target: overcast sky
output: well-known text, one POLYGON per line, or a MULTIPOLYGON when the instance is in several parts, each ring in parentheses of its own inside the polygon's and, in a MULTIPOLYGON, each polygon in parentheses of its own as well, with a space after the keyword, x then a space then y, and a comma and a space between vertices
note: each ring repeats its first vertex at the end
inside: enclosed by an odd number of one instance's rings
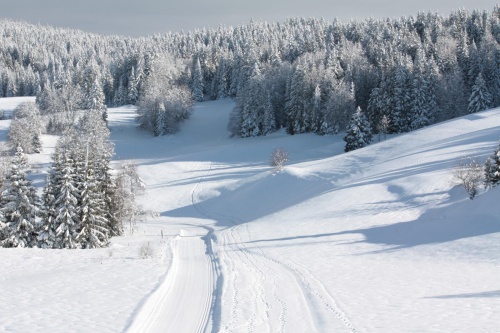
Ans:
POLYGON ((96 33, 135 36, 144 36, 171 31, 185 31, 206 27, 215 27, 219 25, 233 26, 248 23, 251 18, 255 20, 280 21, 288 17, 322 17, 328 20, 338 18, 342 21, 354 19, 393 17, 416 14, 420 11, 431 11, 446 15, 457 8, 465 8, 469 10, 478 9, 491 11, 496 2, 483 0, 317 0, 296 1, 292 0, 174 0, 4 0, 0 0, 0 18, 6 18, 50 25, 57 27, 68 27, 96 33))

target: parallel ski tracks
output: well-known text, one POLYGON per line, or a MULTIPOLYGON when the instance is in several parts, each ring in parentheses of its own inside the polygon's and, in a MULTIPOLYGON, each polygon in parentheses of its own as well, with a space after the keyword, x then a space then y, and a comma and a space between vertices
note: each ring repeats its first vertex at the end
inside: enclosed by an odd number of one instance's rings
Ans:
MULTIPOLYGON (((222 331, 227 332, 286 332, 288 308, 285 298, 287 292, 283 291, 277 280, 284 281, 293 281, 293 288, 298 292, 303 294, 304 305, 303 314, 308 314, 308 329, 317 332, 316 321, 325 322, 328 318, 319 318, 325 311, 311 311, 319 306, 340 322, 347 332, 353 333, 357 332, 347 315, 343 312, 335 298, 328 292, 324 286, 311 272, 295 263, 282 261, 268 255, 258 246, 248 249, 244 243, 252 240, 250 231, 247 224, 240 223, 236 217, 224 216, 218 213, 207 212, 197 203, 196 194, 204 179, 212 172, 215 163, 211 162, 206 173, 200 177, 191 194, 192 205, 202 217, 229 222, 232 226, 218 233, 221 237, 222 244, 218 244, 218 251, 224 251, 225 263, 229 262, 231 275, 224 277, 225 286, 216 292, 220 298, 232 293, 230 316, 228 323, 216 323, 222 331), (240 291, 240 284, 248 279, 248 275, 257 275, 257 279, 253 278, 252 287, 252 301, 251 314, 246 318, 241 318, 240 308, 244 303, 240 291), (269 322, 277 322, 270 317, 275 316, 277 312, 279 327, 271 327, 269 322), (271 300, 266 297, 266 285, 271 291, 271 300), (241 265, 244 267, 237 267, 236 263, 241 265), (242 319, 245 324, 241 323, 242 319)), ((219 254, 214 253, 214 260, 221 264, 219 254)))

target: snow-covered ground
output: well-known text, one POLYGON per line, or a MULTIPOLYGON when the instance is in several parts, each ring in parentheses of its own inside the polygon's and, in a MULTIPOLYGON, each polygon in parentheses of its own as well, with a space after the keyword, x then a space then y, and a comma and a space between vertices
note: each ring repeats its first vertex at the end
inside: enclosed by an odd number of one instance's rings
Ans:
MULTIPOLYGON (((135 161, 147 188, 140 201, 144 208, 160 214, 138 225, 137 231, 112 240, 110 249, 76 250, 0 249, 0 332, 431 332, 496 332, 500 330, 500 189, 494 189, 470 201, 463 190, 452 183, 451 171, 462 156, 478 156, 481 160, 493 152, 500 137, 500 110, 488 111, 402 135, 344 155, 342 136, 286 135, 282 132, 259 138, 229 138, 226 126, 232 100, 198 103, 193 115, 176 135, 156 138, 135 128, 133 106, 109 109, 109 122, 116 149, 116 163, 135 161), (290 161, 283 171, 276 173, 268 166, 271 151, 279 147, 289 151, 290 161), (146 242, 154 248, 154 258, 140 260, 137 249, 146 242)), ((44 136, 45 154, 29 157, 37 174, 32 176, 38 186, 43 186, 44 174, 56 137, 44 136)), ((0 121, 0 140, 5 140, 9 121, 0 121)), ((0 109, 15 105, 15 99, 2 99, 0 109)))

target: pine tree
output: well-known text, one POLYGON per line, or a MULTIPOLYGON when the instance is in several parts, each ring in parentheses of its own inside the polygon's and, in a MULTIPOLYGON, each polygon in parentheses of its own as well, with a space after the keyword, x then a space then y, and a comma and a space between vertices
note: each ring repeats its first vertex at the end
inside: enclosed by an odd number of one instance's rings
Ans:
POLYGON ((263 127, 265 127, 265 108, 267 103, 266 98, 267 94, 264 87, 263 78, 257 65, 254 65, 252 72, 252 76, 248 79, 246 88, 242 96, 241 101, 241 135, 243 137, 254 137, 263 134, 263 127))
POLYGON ((286 130, 288 134, 297 134, 305 132, 304 120, 303 116, 304 108, 304 100, 303 96, 304 88, 304 80, 305 74, 303 68, 298 65, 292 75, 291 82, 289 88, 289 92, 287 92, 288 98, 285 105, 286 121, 286 130))
POLYGON ((228 96, 228 88, 227 75, 226 60, 223 58, 221 58, 214 78, 213 84, 214 86, 212 90, 215 95, 215 99, 219 99, 224 98, 228 96))
POLYGON ((193 67, 192 74, 193 72, 192 90, 194 99, 199 102, 203 101, 203 91, 204 87, 203 82, 203 75, 199 59, 199 57, 194 57, 193 60, 193 67))
POLYGON ((134 67, 132 67, 131 70, 129 77, 127 91, 127 103, 131 104, 135 104, 137 101, 139 97, 138 86, 138 81, 139 81, 136 76, 136 72, 134 67))
POLYGON ((469 55, 467 65, 467 76, 466 74, 467 82, 470 89, 475 83, 476 78, 483 72, 480 56, 476 43, 474 41, 470 44, 469 51, 469 55))
POLYGON ((381 138, 381 134, 383 134, 383 138, 384 140, 386 139, 386 135, 389 133, 391 126, 390 120, 388 116, 384 115, 381 120, 380 124, 378 126, 379 140, 379 142, 381 138))
POLYGON ((270 93, 268 92, 266 96, 266 101, 264 107, 264 114, 262 134, 265 135, 269 134, 275 131, 276 131, 276 123, 275 119, 274 112, 271 101, 270 93))
POLYGON ((315 88, 313 97, 312 102, 312 117, 313 131, 317 133, 324 134, 326 133, 321 133, 322 116, 321 109, 321 89, 318 83, 315 88))
POLYGON ((476 79, 474 84, 472 88, 472 92, 469 98, 468 113, 474 113, 479 112, 485 110, 489 108, 491 101, 491 96, 486 86, 486 83, 482 75, 483 74, 479 74, 476 79))
POLYGON ((32 144, 34 154, 35 153, 41 153, 42 149, 43 149, 42 142, 41 140, 39 131, 36 131, 38 132, 34 134, 32 144))
POLYGON ((106 170, 100 180, 100 184, 101 190, 104 196, 105 212, 105 217, 107 221, 107 226, 109 237, 123 235, 123 221, 119 218, 120 214, 120 206, 118 202, 122 199, 119 197, 120 193, 118 193, 118 185, 116 179, 111 176, 111 170, 109 166, 109 161, 110 160, 106 159, 106 170))
POLYGON ((95 177, 94 173, 93 166, 90 164, 86 166, 86 177, 84 181, 81 185, 81 199, 79 207, 80 217, 79 231, 77 236, 75 238, 76 240, 82 248, 98 248, 106 246, 108 243, 109 234, 108 227, 108 222, 106 218, 106 209, 103 195, 98 185, 98 181, 95 177))
MULTIPOLYGON (((396 67, 395 75, 394 98, 394 108, 392 113, 389 118, 392 119, 392 128, 386 130, 391 131, 398 133, 408 132, 410 129, 410 118, 409 114, 411 106, 412 99, 410 95, 411 89, 410 78, 409 80, 410 74, 405 66, 400 65, 396 67)), ((383 115, 387 117, 387 114, 383 115)))
POLYGON ((126 96, 126 89, 123 85, 123 81, 122 83, 121 79, 119 85, 114 94, 113 104, 116 106, 121 106, 125 104, 126 104, 127 99, 126 96))
POLYGON ((54 204, 55 214, 54 224, 55 230, 55 237, 54 248, 78 248, 79 245, 76 238, 78 234, 79 223, 80 225, 78 202, 80 196, 75 179, 75 172, 73 166, 73 160, 66 154, 64 154, 60 172, 58 176, 58 182, 54 190, 55 198, 54 204))
POLYGON ((492 96, 492 102, 491 106, 496 107, 500 106, 500 48, 496 48, 492 52, 492 56, 490 61, 490 65, 488 71, 492 79, 490 85, 488 85, 490 92, 492 96))
POLYGON ((428 96, 429 92, 427 80, 422 77, 418 76, 413 79, 412 96, 410 119, 410 129, 415 130, 426 126, 431 124, 432 110, 429 101, 431 97, 428 96))
POLYGON ((412 100, 410 104, 410 129, 414 130, 433 124, 436 111, 436 105, 435 88, 434 79, 435 81, 434 63, 426 58, 423 50, 420 49, 415 60, 411 94, 412 100))
POLYGON ((1 231, 0 246, 7 247, 30 247, 36 244, 36 239, 35 220, 38 202, 35 188, 31 184, 31 183, 26 177, 25 170, 27 162, 21 148, 18 148, 15 156, 12 162, 11 167, 6 179, 0 205, 3 218, 3 227, 1 231))
POLYGON ((56 238, 56 232, 55 221, 56 215, 55 206, 54 187, 57 183, 55 178, 56 174, 52 172, 47 178, 47 179, 42 198, 43 207, 40 213, 42 220, 37 229, 38 236, 37 239, 37 243, 38 247, 43 248, 53 248, 56 238))
POLYGON ((167 117, 165 107, 163 103, 159 102, 157 107, 157 111, 155 119, 155 123, 154 134, 156 136, 160 136, 164 134, 167 123, 167 117))
POLYGON ((259 123, 258 114, 252 106, 255 101, 253 98, 245 98, 243 104, 241 111, 241 137, 252 137, 260 135, 259 123))
MULTIPOLYGON (((395 117, 401 117, 404 115, 395 114, 393 107, 395 105, 394 100, 395 97, 399 97, 399 95, 394 93, 394 83, 389 75, 383 74, 381 80, 380 84, 372 90, 370 96, 368 106, 367 118, 368 118, 372 127, 376 129, 376 127, 380 122, 383 115, 388 115, 392 117, 392 123, 396 122, 395 117)), ((399 130, 395 128, 395 131, 399 130)))
POLYGON ((488 188, 494 187, 500 183, 500 143, 499 146, 495 151, 493 155, 489 157, 486 161, 484 171, 485 169, 485 186, 488 188))
POLYGON ((344 139, 346 143, 345 152, 348 152, 360 148, 364 147, 370 143, 372 138, 371 126, 362 111, 360 107, 358 107, 356 113, 352 117, 344 139))
POLYGON ((101 81, 101 77, 99 73, 98 67, 92 62, 85 70, 83 76, 83 83, 82 81, 83 88, 84 108, 90 110, 106 112, 106 107, 104 102, 105 98, 102 87, 101 81))

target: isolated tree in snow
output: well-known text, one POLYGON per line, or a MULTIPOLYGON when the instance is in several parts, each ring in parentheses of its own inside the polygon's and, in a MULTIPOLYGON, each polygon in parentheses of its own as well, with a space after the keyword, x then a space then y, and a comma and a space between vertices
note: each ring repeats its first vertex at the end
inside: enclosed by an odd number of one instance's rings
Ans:
POLYGON ((367 146, 371 141, 372 137, 372 133, 370 125, 360 107, 358 107, 356 113, 353 114, 344 139, 346 143, 345 152, 348 152, 360 148, 367 146))
POLYGON ((0 204, 3 218, 1 232, 0 245, 4 247, 30 247, 34 245, 36 237, 35 232, 35 220, 38 202, 35 189, 26 177, 25 169, 27 164, 27 161, 23 153, 21 148, 18 148, 15 156, 12 162, 10 170, 7 176, 0 204))
POLYGON ((285 164, 289 161, 288 153, 285 149, 281 148, 277 148, 272 152, 270 161, 270 165, 275 168, 275 170, 279 171, 283 169, 285 164))
POLYGON ((469 99, 468 112, 473 113, 485 110, 489 108, 491 101, 491 96, 487 88, 486 83, 482 75, 483 74, 479 74, 476 79, 472 88, 472 92, 469 99))
POLYGON ((476 196, 480 181, 483 175, 483 166, 478 163, 472 158, 469 157, 465 159, 462 159, 458 165, 453 172, 453 175, 456 182, 463 187, 468 194, 471 201, 476 196))

